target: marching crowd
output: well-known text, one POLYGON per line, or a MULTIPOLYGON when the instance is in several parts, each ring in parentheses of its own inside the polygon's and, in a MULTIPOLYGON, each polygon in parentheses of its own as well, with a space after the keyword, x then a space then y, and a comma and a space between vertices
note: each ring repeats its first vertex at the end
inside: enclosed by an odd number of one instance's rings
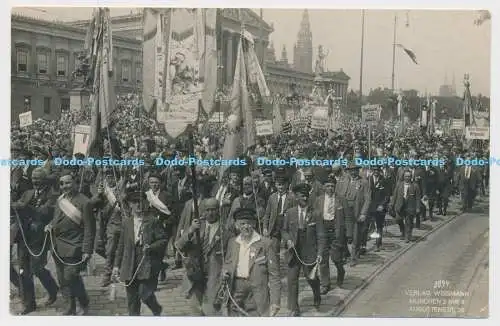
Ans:
MULTIPOLYGON (((384 250, 383 230, 387 220, 392 219, 399 225, 401 241, 411 242, 414 228, 420 228, 422 221, 446 214, 450 197, 460 192, 463 211, 471 210, 477 195, 486 196, 488 185, 489 169, 480 167, 454 166, 455 157, 487 157, 489 152, 480 150, 479 146, 466 148, 458 136, 430 136, 411 126, 398 133, 395 123, 387 122, 374 128, 371 135, 360 121, 348 118, 333 131, 297 130, 262 138, 246 155, 248 166, 229 166, 221 176, 219 167, 155 167, 154 157, 182 157, 190 155, 187 140, 168 141, 152 119, 136 118, 133 104, 124 106, 113 132, 119 144, 121 157, 143 157, 148 164, 141 167, 100 168, 71 166, 62 167, 51 164, 53 157, 72 157, 70 124, 65 118, 57 122, 35 121, 29 132, 13 129, 12 158, 45 160, 45 166, 12 167, 11 176, 11 248, 17 245, 17 255, 11 263, 11 283, 17 288, 23 304, 22 314, 29 314, 40 307, 35 298, 33 276, 37 276, 47 293, 45 307, 52 306, 59 296, 63 303, 62 315, 76 315, 78 305, 82 314, 89 314, 89 300, 81 274, 93 254, 105 257, 105 269, 101 286, 107 287, 116 282, 125 283, 129 315, 139 315, 142 302, 157 316, 163 311, 155 296, 158 283, 166 280, 170 269, 185 268, 185 296, 191 299, 195 315, 274 316, 280 311, 281 290, 286 291, 289 316, 300 316, 299 295, 299 279, 303 274, 312 290, 315 308, 320 306, 322 296, 335 286, 342 287, 347 274, 344 265, 362 264, 373 231, 376 251, 384 250), (351 163, 346 166, 313 167, 287 166, 256 166, 256 157, 347 158, 351 163), (373 166, 368 169, 352 163, 354 158, 392 157, 412 159, 446 159, 444 166, 373 166), (56 265, 56 279, 46 267, 49 251, 56 265), (287 285, 282 290, 280 266, 285 266, 287 285), (332 282, 330 271, 333 266, 337 277, 332 282), (170 267, 166 260, 171 258, 174 263, 170 267)), ((200 158, 217 158, 221 155, 223 140, 221 129, 213 126, 195 133, 194 154, 200 158)))

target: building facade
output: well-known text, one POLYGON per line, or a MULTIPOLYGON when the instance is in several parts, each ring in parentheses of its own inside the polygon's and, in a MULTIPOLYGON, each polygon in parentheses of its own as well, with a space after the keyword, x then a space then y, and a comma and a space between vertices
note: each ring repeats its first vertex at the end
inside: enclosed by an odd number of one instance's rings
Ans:
MULTIPOLYGON (((82 28, 70 26, 62 23, 46 21, 12 14, 11 24, 11 111, 13 119, 23 112, 31 110, 33 119, 57 119, 60 115, 61 110, 69 109, 71 91, 78 88, 82 85, 83 79, 71 75, 78 64, 78 55, 83 49, 86 30, 82 28)), ((141 88, 142 71, 141 56, 141 41, 117 36, 113 36, 114 81, 117 94, 132 93, 141 88)))
MULTIPOLYGON (((77 58, 84 46, 84 40, 89 20, 62 23, 37 19, 18 15, 11 15, 11 112, 14 119, 21 113, 31 110, 33 118, 58 119, 61 111, 69 109, 71 93, 82 85, 83 80, 72 75, 78 64, 77 58)), ((263 70, 272 94, 289 95, 293 84, 301 94, 310 94, 314 85, 314 76, 312 72, 312 37, 307 10, 304 12, 296 46, 294 48, 294 63, 289 64, 285 48, 284 58, 276 60, 273 47, 268 40, 274 26, 267 23, 251 9, 224 8, 221 12, 222 39, 219 43, 219 55, 221 62, 218 76, 219 84, 227 87, 232 84, 235 69, 237 49, 242 23, 254 37, 257 56, 263 64, 263 70)), ((125 16, 112 17, 113 35, 113 54, 115 94, 139 93, 142 91, 142 53, 143 15, 141 10, 125 16)), ((348 78, 343 72, 327 72, 334 75, 332 81, 339 84, 339 94, 346 94, 348 78)))

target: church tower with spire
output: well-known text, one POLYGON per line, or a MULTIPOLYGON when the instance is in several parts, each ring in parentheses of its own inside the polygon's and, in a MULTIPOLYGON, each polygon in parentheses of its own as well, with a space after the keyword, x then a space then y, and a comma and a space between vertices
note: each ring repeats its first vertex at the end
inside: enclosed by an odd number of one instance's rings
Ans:
POLYGON ((299 32, 298 31, 297 42, 294 46, 294 52, 293 63, 296 70, 308 73, 312 73, 313 58, 313 54, 312 35, 309 18, 308 11, 309 10, 305 9, 302 15, 302 19, 299 32))

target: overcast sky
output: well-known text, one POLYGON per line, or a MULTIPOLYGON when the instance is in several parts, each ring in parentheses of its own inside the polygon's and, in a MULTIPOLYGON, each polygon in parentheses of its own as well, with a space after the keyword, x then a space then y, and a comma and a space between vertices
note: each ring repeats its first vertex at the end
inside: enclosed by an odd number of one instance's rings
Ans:
MULTIPOLYGON (((398 16, 397 42, 414 51, 417 57, 418 65, 414 64, 401 49, 396 49, 396 88, 409 89, 411 88, 437 95, 440 85, 444 83, 446 74, 450 84, 455 73, 457 91, 463 92, 463 75, 469 72, 472 93, 490 94, 490 65, 491 23, 487 22, 481 26, 476 26, 472 23, 477 16, 473 11, 385 11, 367 10, 365 18, 365 41, 363 83, 364 94, 371 88, 391 86, 392 60, 392 50, 394 15, 398 16)), ((350 88, 359 90, 361 29, 361 10, 318 10, 309 10, 309 14, 313 36, 314 56, 318 45, 321 44, 330 51, 327 60, 328 70, 337 70, 341 68, 351 77, 350 88)), ((275 47, 277 58, 281 55, 282 46, 286 46, 289 60, 293 60, 293 45, 296 41, 303 10, 264 9, 264 20, 274 24, 275 31, 270 35, 275 47)), ((52 7, 41 9, 14 9, 13 12, 48 19, 58 19, 63 21, 90 18, 91 8, 52 7)), ((111 8, 112 15, 121 15, 139 10, 135 8, 111 8)))

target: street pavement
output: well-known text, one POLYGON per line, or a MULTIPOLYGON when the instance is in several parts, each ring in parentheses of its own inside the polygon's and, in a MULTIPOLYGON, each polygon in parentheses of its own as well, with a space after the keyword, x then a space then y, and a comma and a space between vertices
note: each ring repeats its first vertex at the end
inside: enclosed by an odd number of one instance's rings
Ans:
POLYGON ((345 317, 488 317, 488 264, 489 242, 489 218, 487 205, 483 202, 470 213, 462 214, 438 231, 417 244, 381 273, 352 301, 340 316, 345 317))
MULTIPOLYGON (((441 239, 438 243, 431 242, 425 237, 428 233, 453 219, 458 212, 458 206, 456 198, 452 200, 447 216, 439 216, 433 221, 424 221, 420 230, 415 230, 414 235, 418 242, 414 248, 408 249, 416 243, 408 244, 399 239, 399 229, 397 225, 392 224, 392 220, 389 216, 382 250, 374 253, 374 241, 369 241, 367 254, 363 256, 359 264, 353 267, 346 265, 346 278, 342 288, 335 287, 326 295, 322 296, 322 303, 319 311, 314 310, 312 293, 305 279, 300 280, 299 302, 303 316, 335 316, 353 296, 369 283, 372 277, 403 252, 409 250, 402 258, 407 260, 406 265, 410 264, 412 257, 417 257, 413 250, 426 252, 417 262, 434 262, 439 259, 436 253, 448 258, 455 257, 457 250, 470 255, 475 255, 477 245, 474 241, 474 246, 463 250, 457 249, 463 247, 468 248, 475 239, 468 238, 479 232, 480 226, 486 230, 488 226, 487 206, 489 198, 485 198, 480 205, 486 213, 468 215, 458 221, 466 220, 468 216, 479 224, 470 223, 456 224, 465 228, 471 227, 472 231, 466 231, 459 240, 448 243, 450 238, 455 239, 452 231, 442 235, 440 230, 432 236, 441 239), (449 249, 451 255, 446 255, 449 249)), ((103 270, 103 260, 99 257, 94 259, 94 263, 88 275, 84 276, 84 281, 91 300, 90 307, 90 315, 109 316, 127 315, 127 309, 125 297, 125 288, 121 285, 116 285, 117 295, 116 300, 110 300, 108 288, 99 288, 100 276, 103 270)), ((160 284, 156 293, 158 300, 163 307, 163 316, 194 316, 189 301, 184 296, 181 287, 184 269, 168 271, 166 284, 160 284)), ((416 281, 422 277, 422 282, 437 279, 446 279, 460 284, 453 269, 446 274, 427 274, 426 270, 432 271, 432 263, 427 263, 429 267, 420 273, 410 273, 411 268, 407 271, 416 281)), ((395 283, 399 286, 409 286, 405 277, 396 275, 394 280, 387 278, 382 281, 375 281, 387 291, 386 296, 390 296, 389 289, 396 290, 395 283)), ((286 308, 286 266, 281 266, 282 278, 282 287, 281 310, 278 316, 286 316, 288 312, 286 308)), ((476 293, 488 293, 488 273, 479 271, 475 277, 483 281, 472 283, 478 286, 476 293)), ((29 315, 58 315, 59 299, 52 308, 43 308, 29 315)), ((478 298, 471 301, 468 309, 479 314, 484 310, 483 301, 478 298)), ((10 303, 11 313, 15 314, 21 310, 20 300, 15 296, 10 303)), ((37 298, 41 301, 45 294, 43 289, 36 279, 37 298)), ((357 316, 364 315, 371 316, 373 310, 364 307, 357 316)), ((48 266, 55 277, 55 272, 53 263, 50 258, 48 266)), ((151 315, 150 311, 143 304, 142 311, 143 315, 151 315)), ((459 260, 451 260, 457 264, 462 264, 470 263, 468 259, 463 259, 463 263, 459 260)), ((336 278, 336 271, 332 263, 332 283, 336 278)), ((344 312, 355 316, 356 310, 350 308, 344 312)), ((397 259, 393 266, 404 266, 397 259)), ((383 301, 377 297, 374 304, 383 301)), ((428 284, 415 284, 421 286, 428 284)), ((487 237, 484 241, 487 245, 487 237)))

